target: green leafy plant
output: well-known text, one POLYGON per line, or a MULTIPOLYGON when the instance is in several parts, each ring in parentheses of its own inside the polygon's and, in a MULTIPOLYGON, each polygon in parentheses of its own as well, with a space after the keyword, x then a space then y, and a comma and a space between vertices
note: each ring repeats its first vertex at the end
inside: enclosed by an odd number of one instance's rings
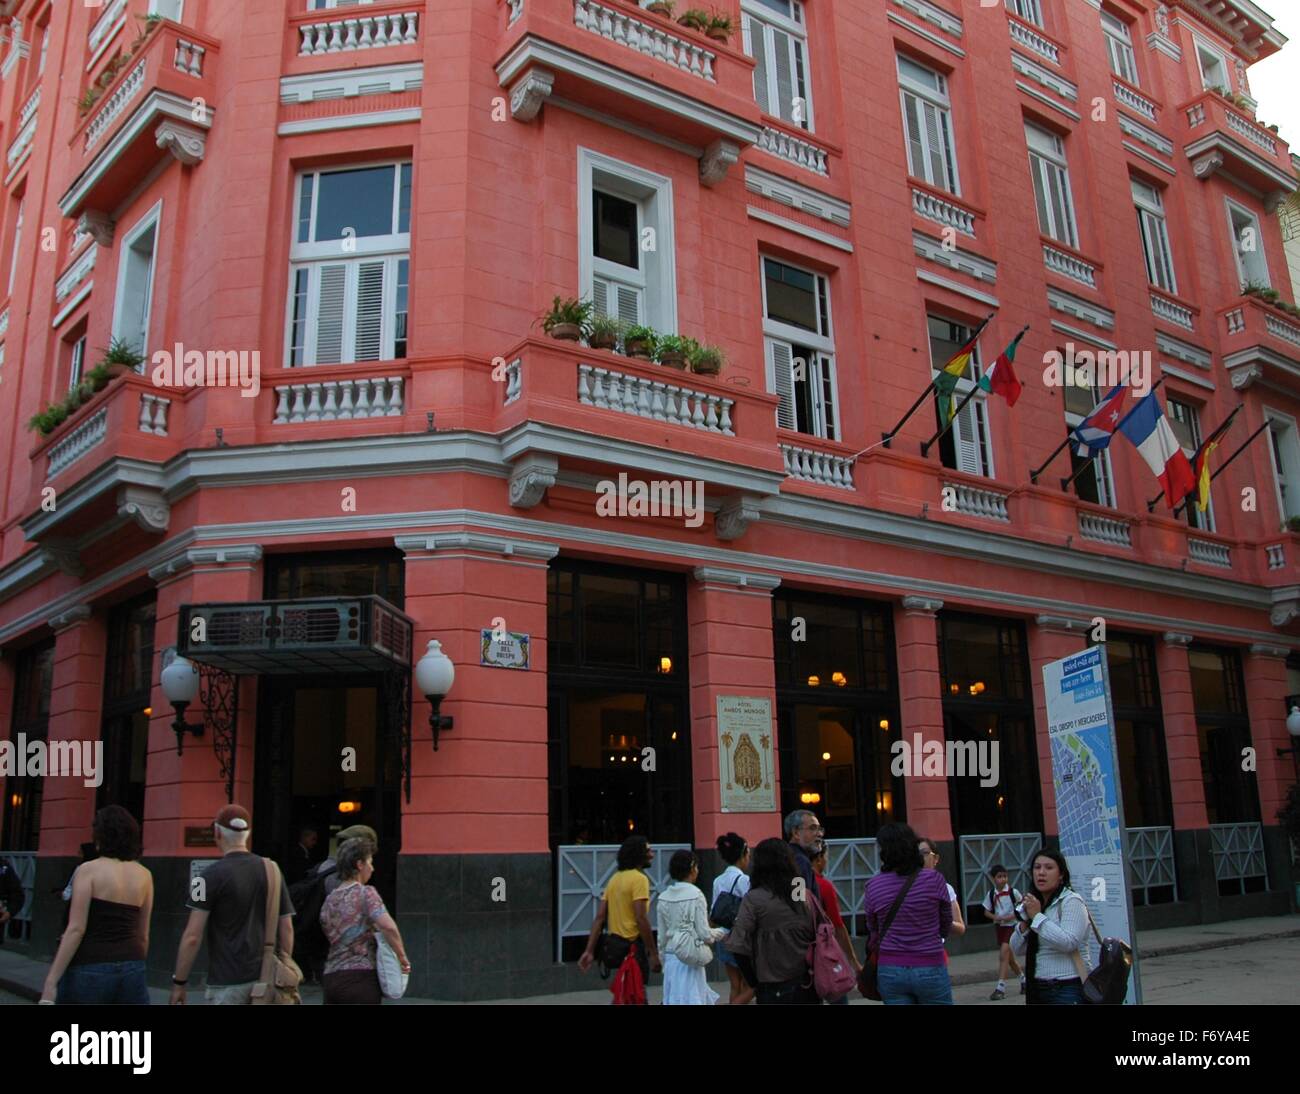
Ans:
POLYGON ((678 24, 702 32, 708 31, 711 21, 709 13, 700 9, 689 9, 678 18, 678 24))
POLYGON ((589 344, 596 348, 613 348, 622 337, 626 325, 622 320, 616 317, 602 314, 598 314, 591 317, 587 336, 589 344))
POLYGON ((1242 285, 1241 292, 1243 296, 1251 296, 1262 297, 1266 291, 1270 291, 1268 286, 1254 281, 1248 281, 1242 285))
POLYGON ((82 94, 76 101, 76 105, 80 115, 84 116, 91 109, 101 96, 102 92, 97 86, 91 85, 85 89, 82 94))
POLYGON ((651 327, 639 324, 630 326, 623 332, 623 346, 626 353, 633 356, 642 356, 653 359, 656 351, 658 336, 656 331, 651 327))
POLYGON ((106 387, 112 377, 107 365, 100 363, 87 372, 85 379, 91 384, 93 391, 97 392, 106 387))
POLYGON ((711 36, 720 36, 724 38, 730 35, 735 29, 731 16, 725 13, 715 12, 710 16, 709 25, 707 29, 711 36))
POLYGON ((146 359, 121 337, 114 337, 110 342, 98 364, 105 366, 122 366, 134 370, 146 359))
POLYGON ((659 363, 668 365, 672 367, 684 368, 694 345, 694 340, 675 334, 660 335, 657 340, 655 358, 659 363))
POLYGON ((706 346, 695 343, 688 355, 688 361, 693 372, 705 375, 717 375, 720 371, 725 360, 725 356, 722 350, 715 346, 706 346))
POLYGON ((542 318, 542 329, 550 336, 557 327, 573 326, 578 328, 578 333, 584 335, 589 332, 592 319, 594 306, 592 302, 578 298, 563 298, 555 296, 550 310, 542 318))

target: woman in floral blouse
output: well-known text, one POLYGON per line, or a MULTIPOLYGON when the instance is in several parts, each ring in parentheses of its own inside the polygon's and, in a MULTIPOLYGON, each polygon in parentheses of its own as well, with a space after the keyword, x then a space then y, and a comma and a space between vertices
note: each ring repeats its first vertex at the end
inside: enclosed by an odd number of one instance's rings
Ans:
POLYGON ((344 841, 336 856, 340 884, 325 900, 320 917, 322 929, 330 945, 322 976, 325 1004, 378 1004, 382 1002, 376 962, 376 931, 382 933, 397 956, 403 972, 409 974, 410 966, 399 931, 377 891, 367 884, 374 872, 372 858, 376 849, 372 841, 364 837, 344 841))

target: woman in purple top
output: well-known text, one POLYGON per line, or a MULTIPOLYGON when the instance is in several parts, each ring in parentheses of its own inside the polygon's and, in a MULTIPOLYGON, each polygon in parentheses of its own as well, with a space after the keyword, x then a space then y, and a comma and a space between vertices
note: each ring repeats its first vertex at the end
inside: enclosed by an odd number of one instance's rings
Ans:
POLYGON ((925 868, 916 834, 905 824, 891 823, 881 828, 876 836, 882 870, 866 884, 865 905, 869 932, 868 947, 879 951, 877 980, 880 994, 885 1004, 953 1004, 952 991, 942 940, 951 933, 953 917, 945 879, 938 871, 925 868), (891 909, 902 891, 907 890, 887 931, 882 932, 891 909))

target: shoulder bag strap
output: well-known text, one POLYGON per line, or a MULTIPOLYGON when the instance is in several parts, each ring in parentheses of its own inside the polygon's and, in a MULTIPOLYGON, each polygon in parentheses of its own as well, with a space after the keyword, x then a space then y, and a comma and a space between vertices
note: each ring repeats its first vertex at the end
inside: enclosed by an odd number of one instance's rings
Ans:
POLYGON ((267 980, 270 974, 270 961, 274 956, 277 939, 277 913, 279 903, 280 877, 278 868, 271 859, 263 858, 263 863, 267 878, 267 900, 265 914, 265 928, 262 979, 267 980))
POLYGON ((879 951, 886 935, 907 894, 919 875, 919 870, 912 874, 904 885, 895 899, 883 923, 879 938, 875 948, 879 951))

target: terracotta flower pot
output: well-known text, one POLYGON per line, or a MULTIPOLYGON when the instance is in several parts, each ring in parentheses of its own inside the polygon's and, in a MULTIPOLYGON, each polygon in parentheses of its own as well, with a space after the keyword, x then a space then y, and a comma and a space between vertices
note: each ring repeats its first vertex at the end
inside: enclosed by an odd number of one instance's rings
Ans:
POLYGON ((576 342, 580 341, 581 337, 581 329, 579 325, 570 323, 561 323, 552 327, 549 333, 552 338, 560 340, 576 342))
POLYGON ((710 27, 705 33, 710 39, 724 44, 728 42, 730 35, 730 31, 723 29, 710 27))
POLYGON ((721 362, 715 362, 711 363, 695 363, 690 370, 697 374, 702 375, 715 376, 719 374, 721 370, 721 362))
POLYGON ((646 10, 652 13, 665 16, 671 16, 672 8, 669 4, 656 2, 649 5, 646 10))
POLYGON ((660 364, 665 366, 684 371, 686 368, 686 354, 679 352, 666 351, 660 354, 660 364))
POLYGON ((641 340, 626 342, 624 348, 627 356, 647 360, 651 359, 652 355, 649 343, 641 340))
POLYGON ((607 334, 605 335, 593 335, 588 339, 591 349, 612 350, 616 348, 618 339, 616 334, 607 334))

